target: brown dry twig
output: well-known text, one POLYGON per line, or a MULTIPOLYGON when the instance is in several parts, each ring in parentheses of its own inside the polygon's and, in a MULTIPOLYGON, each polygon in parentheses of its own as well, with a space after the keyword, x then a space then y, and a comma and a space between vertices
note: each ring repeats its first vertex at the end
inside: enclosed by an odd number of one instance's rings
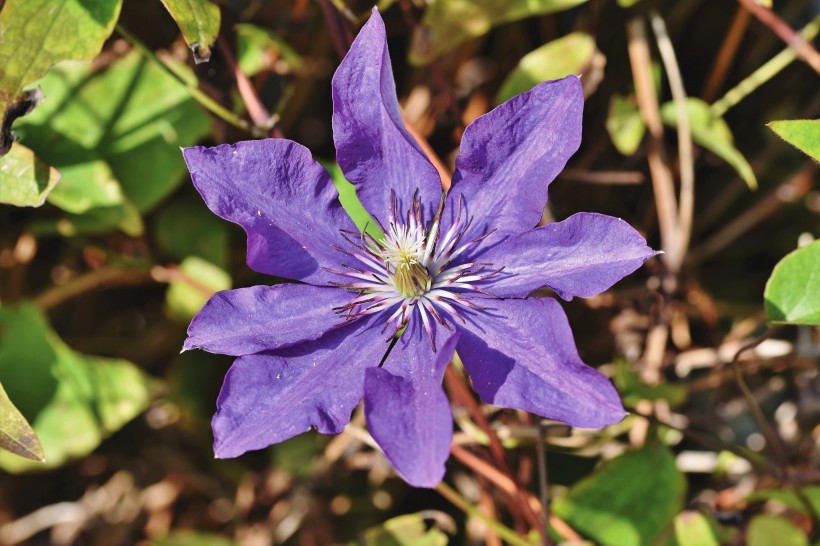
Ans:
POLYGON ((820 75, 820 55, 815 48, 776 14, 770 9, 765 7, 754 0, 738 0, 744 7, 762 23, 768 27, 790 47, 793 49, 797 57, 805 62, 820 75))

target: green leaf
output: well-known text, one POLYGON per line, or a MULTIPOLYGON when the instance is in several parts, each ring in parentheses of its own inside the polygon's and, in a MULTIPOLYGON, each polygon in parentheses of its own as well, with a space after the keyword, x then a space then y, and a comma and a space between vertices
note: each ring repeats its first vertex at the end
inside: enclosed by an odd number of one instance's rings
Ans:
POLYGON ((223 269, 228 266, 228 252, 229 238, 227 224, 209 210, 200 199, 179 199, 164 207, 156 214, 155 225, 156 239, 159 247, 170 259, 179 261, 189 256, 197 256, 223 269))
POLYGON ((272 59, 282 59, 292 70, 299 70, 305 65, 302 58, 280 35, 257 26, 249 24, 238 24, 234 26, 237 34, 237 57, 240 68, 247 76, 252 76, 269 67, 272 59))
POLYGON ((747 546, 809 546, 809 541, 805 534, 794 524, 786 518, 779 516, 764 514, 753 517, 747 531, 747 546))
POLYGON ((365 209, 358 198, 355 190, 355 186, 346 179, 341 169, 336 162, 323 160, 318 160, 329 173, 339 194, 339 199, 342 206, 351 218, 360 231, 367 229, 367 232, 377 240, 383 239, 384 235, 380 228, 365 209))
MULTIPOLYGON (((99 207, 109 207, 122 204, 125 200, 119 183, 107 163, 101 160, 94 160, 86 162, 66 165, 60 167, 64 182, 51 193, 48 200, 52 204, 68 212, 75 214, 81 214, 91 209, 99 207)), ((46 153, 54 157, 59 157, 59 152, 52 151, 46 153)))
POLYGON ((617 0, 618 5, 623 8, 628 8, 633 6, 639 2, 641 0, 617 0))
POLYGON ((60 173, 37 158, 31 150, 18 143, 14 143, 9 153, 0 158, 0 203, 19 206, 38 207, 44 203, 47 196, 54 188, 60 178, 60 173))
POLYGON ((774 121, 766 125, 785 141, 811 157, 816 161, 820 161, 820 120, 789 120, 787 121, 774 121))
MULTIPOLYGON (((750 501, 761 501, 776 500, 781 502, 790 508, 804 513, 808 512, 804 504, 793 491, 781 489, 757 490, 746 498, 750 501)), ((813 507, 815 512, 820 512, 820 486, 814 485, 809 485, 801 487, 802 492, 809 501, 813 507)))
MULTIPOLYGON (((733 136, 728 126, 722 118, 713 115, 708 104, 698 98, 688 98, 687 105, 691 134, 694 141, 723 159, 732 166, 751 189, 757 189, 757 180, 751 167, 743 155, 735 148, 733 136)), ((664 122, 672 127, 677 127, 677 115, 676 106, 672 101, 661 106, 661 115, 664 122)))
POLYGON ((769 319, 775 323, 820 325, 820 239, 787 255, 776 265, 766 285, 764 293, 765 306, 769 319))
POLYGON ((69 230, 78 233, 106 231, 117 227, 130 234, 139 234, 143 226, 134 211, 147 212, 166 197, 184 180, 185 166, 178 147, 193 145, 211 131, 209 120, 181 83, 134 52, 111 64, 105 72, 95 73, 86 64, 66 63, 52 70, 42 82, 42 87, 50 99, 17 126, 23 142, 35 151, 37 155, 60 171, 62 179, 47 200, 71 214, 85 216, 94 211, 88 222, 67 215, 67 220, 73 227, 69 230))
POLYGON ((427 529, 424 515, 420 513, 399 516, 386 521, 381 525, 367 530, 364 534, 364 546, 446 546, 448 542, 448 536, 438 528, 434 527, 427 529))
POLYGON ((664 382, 656 385, 650 385, 641 381, 640 374, 634 370, 627 359, 619 359, 616 363, 616 369, 613 381, 622 397, 623 403, 628 407, 633 407, 642 400, 666 400, 673 407, 679 406, 687 400, 687 385, 664 382))
POLYGON ((582 480, 571 488, 567 495, 556 500, 553 504, 554 512, 581 533, 593 539, 596 544, 626 546, 651 544, 672 521, 683 505, 686 484, 684 477, 676 467, 674 456, 666 447, 654 443, 636 451, 628 452, 614 459, 590 476, 582 480))
POLYGON ((702 514, 695 511, 684 511, 675 518, 674 526, 675 542, 676 546, 720 546, 721 542, 718 535, 719 535, 712 521, 702 514))
POLYGON ((180 262, 178 274, 171 278, 170 286, 166 294, 166 303, 170 316, 176 320, 187 324, 202 307, 213 293, 231 288, 231 276, 220 268, 207 261, 195 256, 191 256, 180 262))
POLYGON ((39 310, 26 303, 15 309, 0 307, 0 379, 11 397, 16 401, 21 412, 32 424, 48 457, 44 464, 35 463, 0 452, 0 468, 13 472, 56 467, 93 451, 104 438, 120 428, 148 407, 149 399, 149 379, 133 363, 120 359, 94 357, 77 353, 64 344, 52 330, 39 310))
POLYGON ((4 153, 11 144, 7 130, 16 115, 5 117, 9 106, 19 99, 24 87, 44 76, 52 64, 65 60, 90 60, 98 55, 104 42, 112 32, 120 12, 121 0, 7 0, 0 13, 0 114, 3 118, 3 129, 0 133, 0 154, 4 153))
POLYGON ((596 50, 595 40, 589 34, 581 32, 575 32, 547 43, 525 55, 519 62, 517 66, 507 77, 502 84, 495 101, 500 103, 529 90, 540 82, 558 79, 571 74, 580 75, 592 60, 596 50))
POLYGON ((626 156, 631 156, 636 152, 643 139, 646 129, 643 119, 637 106, 633 100, 618 94, 614 94, 610 102, 609 111, 606 126, 614 145, 619 152, 626 156))
POLYGON ((495 0, 433 0, 424 13, 421 24, 414 33, 409 53, 409 63, 418 66, 428 64, 445 53, 450 51, 469 39, 483 35, 493 27, 525 18, 565 10, 583 3, 587 0, 509 0, 502 2, 495 0))
POLYGON ((36 434, 25 418, 14 405, 9 398, 1 383, 0 386, 0 447, 27 459, 43 462, 44 456, 42 447, 36 434))
POLYGON ((218 6, 208 0, 161 0, 178 25, 186 42, 191 49, 196 63, 206 62, 210 59, 211 48, 215 41, 219 32, 221 14, 218 6))

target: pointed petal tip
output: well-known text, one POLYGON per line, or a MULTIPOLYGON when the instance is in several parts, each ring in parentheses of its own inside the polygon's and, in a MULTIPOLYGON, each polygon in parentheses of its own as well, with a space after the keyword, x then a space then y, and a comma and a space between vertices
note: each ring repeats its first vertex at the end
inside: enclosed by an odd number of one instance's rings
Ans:
POLYGON ((191 339, 193 338, 189 335, 183 343, 180 353, 181 354, 191 350, 201 348, 191 339))
POLYGON ((231 449, 225 440, 223 440, 215 436, 213 444, 214 458, 221 460, 237 458, 246 452, 248 450, 243 450, 231 449))
POLYGON ((612 406, 604 410, 597 416, 587 421, 572 424, 573 427, 577 428, 593 430, 598 430, 617 423, 621 422, 629 413, 626 411, 619 404, 616 406, 612 406))

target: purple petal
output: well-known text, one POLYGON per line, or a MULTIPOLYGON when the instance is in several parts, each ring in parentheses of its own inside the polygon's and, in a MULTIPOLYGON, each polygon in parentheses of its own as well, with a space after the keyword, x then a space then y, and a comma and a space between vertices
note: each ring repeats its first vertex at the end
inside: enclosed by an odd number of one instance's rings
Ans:
POLYGON ((315 427, 320 433, 331 434, 339 433, 349 421, 351 413, 362 398, 365 368, 378 365, 388 347, 378 318, 371 317, 331 331, 318 340, 287 348, 239 357, 227 373, 217 401, 217 411, 212 422, 215 455, 219 458, 230 458, 283 441, 315 427))
POLYGON ((195 147, 182 149, 195 186, 210 209, 222 218, 241 225, 248 235, 247 264, 259 272, 320 285, 338 277, 320 268, 341 263, 344 255, 330 246, 342 241, 338 229, 356 229, 338 201, 338 194, 327 172, 312 158, 308 149, 294 142, 282 139, 266 139, 212 147, 195 147))
POLYGON ((569 76, 563 79, 541 83, 527 92, 512 98, 470 124, 465 130, 449 197, 449 214, 444 218, 452 218, 461 197, 465 199, 467 210, 474 220, 472 235, 480 235, 495 227, 498 231, 481 244, 485 249, 508 234, 517 234, 533 228, 540 220, 547 201, 548 187, 580 145, 583 104, 582 85, 577 77, 569 76))
POLYGON ((214 353, 239 356, 282 347, 317 338, 344 320, 332 308, 347 304, 355 296, 348 290, 299 284, 280 284, 273 286, 256 286, 218 292, 211 298, 194 318, 188 328, 188 337, 183 346, 183 350, 198 348, 214 353))
POLYGON ((365 413, 369 431, 394 467, 410 485, 417 487, 433 487, 441 481, 445 473, 445 463, 448 458, 453 432, 452 413, 442 385, 444 371, 451 358, 459 335, 439 328, 436 334, 436 352, 432 349, 428 336, 420 324, 420 319, 417 313, 381 368, 375 367, 366 370, 364 389, 365 413))
POLYGON ((334 75, 332 82, 333 110, 332 124, 338 162, 347 179, 356 185, 357 195, 370 214, 386 225, 389 219, 391 190, 399 197, 401 215, 409 208, 413 195, 417 190, 428 219, 434 213, 442 192, 441 182, 437 172, 414 139, 405 128, 399 108, 386 41, 384 24, 376 8, 360 32, 334 75))
POLYGON ((461 335, 457 350, 477 392, 483 401, 507 408, 520 409, 581 428, 598 428, 620 421, 626 415, 616 391, 607 378, 582 362, 575 347, 570 327, 559 303, 553 299, 532 298, 524 300, 482 300, 487 309, 471 317, 466 325, 459 325, 461 335))
POLYGON ((482 260, 493 264, 493 269, 504 267, 503 272, 493 277, 494 282, 486 287, 488 291, 502 297, 525 297, 539 288, 549 287, 567 301, 574 296, 589 297, 604 291, 658 253, 648 247, 643 237, 625 221, 614 217, 591 213, 578 213, 561 222, 553 223, 510 237, 480 256, 482 260))

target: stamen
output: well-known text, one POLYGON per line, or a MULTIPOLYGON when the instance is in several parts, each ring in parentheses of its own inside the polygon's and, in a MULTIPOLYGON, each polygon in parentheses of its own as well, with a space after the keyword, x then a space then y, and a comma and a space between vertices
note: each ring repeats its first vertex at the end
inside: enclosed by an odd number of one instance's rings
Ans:
POLYGON ((326 271, 351 280, 347 282, 329 281, 330 285, 355 291, 356 295, 346 304, 332 309, 347 322, 376 313, 385 313, 386 318, 382 332, 386 332, 392 326, 394 336, 412 320, 416 310, 434 352, 433 321, 445 329, 452 329, 451 320, 467 321, 460 311, 484 309, 473 301, 470 295, 478 293, 491 297, 497 297, 480 284, 504 269, 490 269, 492 264, 473 261, 450 266, 454 260, 484 240, 492 231, 463 242, 472 225, 472 218, 467 215, 465 200, 460 195, 455 220, 443 234, 441 224, 447 195, 442 195, 434 215, 429 223, 425 223, 424 209, 417 189, 406 208, 400 211, 402 204, 395 192, 391 192, 387 229, 379 223, 385 238, 378 240, 364 231, 341 230, 341 235, 348 246, 332 246, 337 250, 352 258, 355 262, 338 264, 340 269, 322 268, 326 271))

